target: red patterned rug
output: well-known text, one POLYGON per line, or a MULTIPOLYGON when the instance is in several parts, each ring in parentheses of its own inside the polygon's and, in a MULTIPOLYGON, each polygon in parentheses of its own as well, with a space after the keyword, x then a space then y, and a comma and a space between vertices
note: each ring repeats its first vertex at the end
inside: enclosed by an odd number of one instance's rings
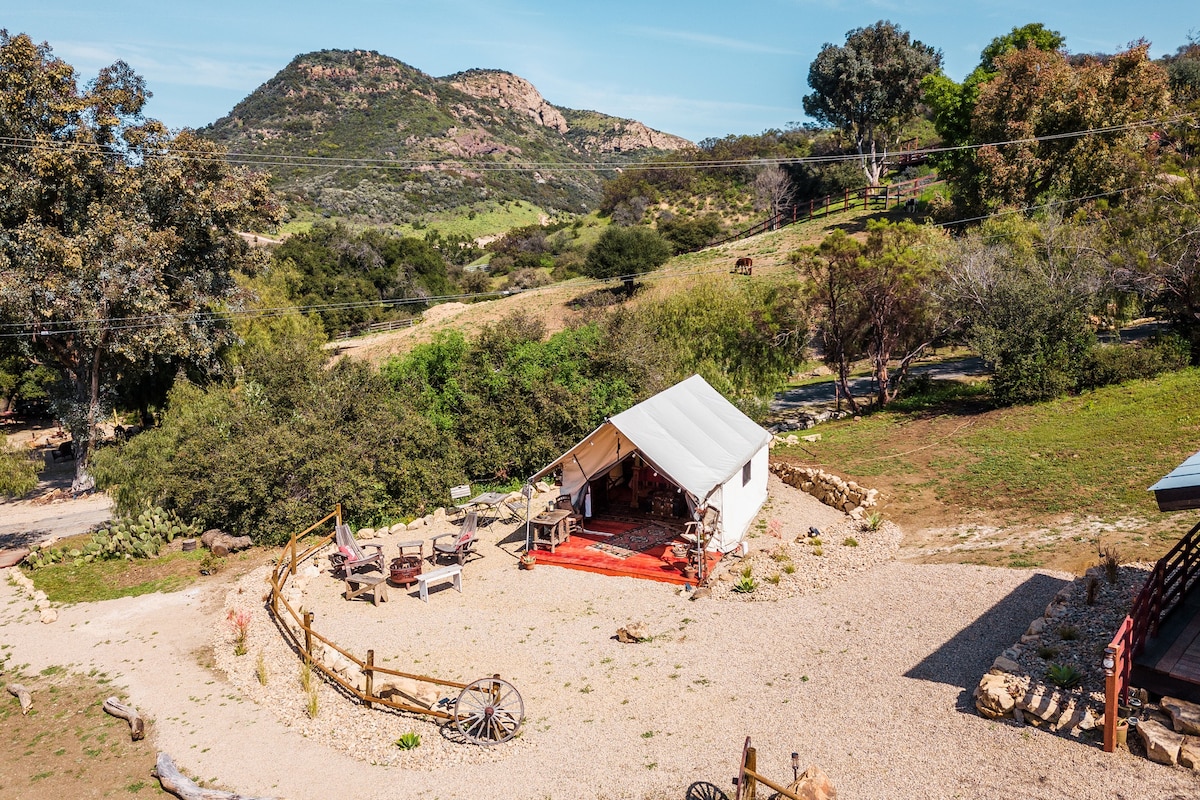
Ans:
POLYGON ((664 545, 676 536, 676 531, 665 526, 651 523, 626 531, 590 545, 590 549, 594 549, 613 557, 626 559, 638 553, 642 553, 656 547, 664 545))

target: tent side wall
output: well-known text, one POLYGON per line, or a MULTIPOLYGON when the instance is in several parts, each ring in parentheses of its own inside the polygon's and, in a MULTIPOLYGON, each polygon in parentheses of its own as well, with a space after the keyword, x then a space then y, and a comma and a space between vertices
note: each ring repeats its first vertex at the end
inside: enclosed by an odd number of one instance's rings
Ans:
POLYGON ((725 553, 732 551, 744 539, 751 524, 767 497, 768 469, 768 448, 765 444, 749 461, 749 480, 743 484, 743 470, 739 470, 712 494, 712 504, 720 508, 720 534, 711 546, 725 553))

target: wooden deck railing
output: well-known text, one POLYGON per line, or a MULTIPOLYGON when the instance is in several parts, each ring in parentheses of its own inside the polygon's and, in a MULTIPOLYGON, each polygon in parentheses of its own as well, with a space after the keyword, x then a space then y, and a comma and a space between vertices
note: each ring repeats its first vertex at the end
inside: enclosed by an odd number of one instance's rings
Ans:
POLYGON ((1143 652, 1147 639, 1158 635, 1162 622, 1193 587, 1200 583, 1200 524, 1197 524, 1174 545, 1155 565, 1135 600, 1128 615, 1122 623, 1105 651, 1103 664, 1106 676, 1104 750, 1109 753, 1116 749, 1117 707, 1126 703, 1133 660, 1143 652))

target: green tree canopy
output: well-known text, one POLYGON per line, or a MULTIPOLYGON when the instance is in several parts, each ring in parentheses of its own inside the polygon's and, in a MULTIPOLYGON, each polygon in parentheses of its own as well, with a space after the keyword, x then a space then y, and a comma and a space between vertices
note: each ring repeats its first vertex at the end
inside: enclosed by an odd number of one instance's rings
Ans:
POLYGON ((229 334, 222 312, 237 292, 231 270, 248 258, 248 248, 236 233, 273 210, 264 178, 233 171, 217 147, 187 131, 173 135, 160 123, 141 116, 148 95, 143 80, 121 61, 103 69, 86 87, 79 87, 74 69, 26 36, 0 31, 0 136, 21 146, 0 148, 0 184, 6 188, 0 210, 0 315, 35 356, 62 371, 73 389, 61 414, 76 439, 76 486, 88 486, 87 466, 106 391, 122 376, 153 371, 176 359, 210 365, 229 334))
POLYGON ((854 140, 866 178, 873 185, 877 185, 884 168, 889 144, 914 116, 921 98, 921 80, 940 69, 941 53, 933 48, 910 38, 909 34, 888 21, 879 21, 873 25, 848 32, 845 46, 825 44, 809 68, 808 83, 814 91, 802 99, 805 112, 818 121, 840 128, 854 140))
POLYGON ((657 268, 666 262, 672 255, 671 245, 660 235, 650 228, 639 226, 624 227, 612 226, 605 230, 587 254, 584 265, 584 274, 595 279, 606 279, 621 278, 628 292, 632 293, 636 276, 657 268))

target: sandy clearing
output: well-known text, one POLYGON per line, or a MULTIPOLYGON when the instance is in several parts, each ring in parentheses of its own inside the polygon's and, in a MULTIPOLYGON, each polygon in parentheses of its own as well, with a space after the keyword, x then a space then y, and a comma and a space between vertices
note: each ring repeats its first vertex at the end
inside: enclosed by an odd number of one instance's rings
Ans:
MULTIPOLYGON (((261 575, 246 576, 237 584, 64 608, 56 625, 42 626, 6 581, 0 587, 0 630, 14 662, 38 670, 55 663, 107 672, 154 721, 153 736, 187 771, 244 792, 304 798, 406 796, 449 799, 495 794, 558 798, 679 798, 694 780, 729 788, 743 736, 753 736, 764 772, 784 777, 792 749, 829 772, 842 798, 940 797, 1191 797, 1200 791, 1200 775, 982 718, 973 712, 969 693, 994 656, 1018 637, 1063 583, 1065 575, 961 565, 920 565, 889 561, 846 572, 827 589, 768 602, 688 601, 667 585, 540 566, 529 574, 516 571, 508 545, 496 546, 513 528, 495 525, 485 532, 485 557, 468 565, 463 594, 437 590, 426 604, 396 588, 382 607, 339 600, 339 583, 324 575, 311 579, 306 602, 318 611, 318 626, 355 650, 374 646, 377 657, 449 678, 472 678, 500 672, 522 690, 530 717, 521 739, 485 752, 446 741, 426 718, 365 711, 323 688, 317 721, 302 717, 303 694, 295 686, 296 662, 261 611, 261 575), (224 613, 237 605, 255 613, 249 655, 234 659, 224 613), (640 617, 656 636, 644 645, 621 645, 610 638, 618 626, 640 617), (422 748, 402 755, 386 743, 407 730, 422 733, 422 748), (273 671, 265 691, 253 679, 255 655, 261 648, 273 671), (381 741, 389 763, 366 763, 345 753, 357 749, 369 759, 381 741), (343 747, 328 746, 322 720, 343 729, 343 747), (229 674, 200 666, 211 645, 229 674)), ((773 498, 770 513, 797 527, 828 512, 797 492, 773 498)))

